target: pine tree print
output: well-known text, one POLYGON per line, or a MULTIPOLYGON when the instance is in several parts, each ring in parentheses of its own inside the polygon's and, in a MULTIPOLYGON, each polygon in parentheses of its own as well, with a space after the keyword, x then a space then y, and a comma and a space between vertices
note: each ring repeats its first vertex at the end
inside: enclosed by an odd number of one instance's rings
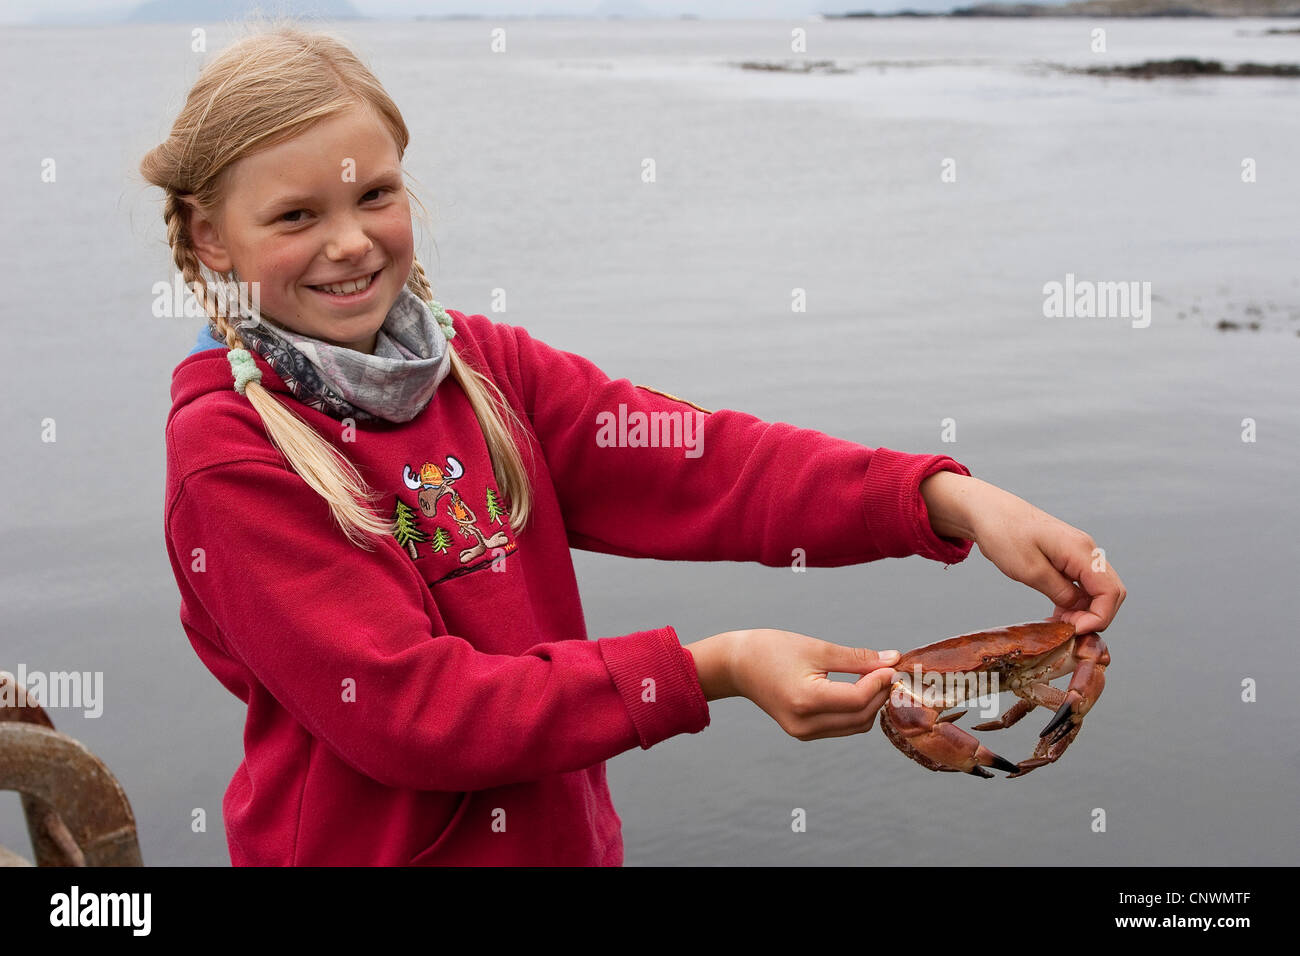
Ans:
POLYGON ((505 510, 501 505, 499 499, 494 489, 490 487, 487 490, 487 502, 488 514, 492 521, 498 524, 503 524, 502 518, 507 514, 505 510))
POLYGON ((418 526, 418 516, 414 509, 402 502, 399 497, 397 501, 394 517, 396 525, 395 538, 404 547, 414 560, 420 557, 415 544, 429 540, 427 536, 418 526))
POLYGON ((434 535, 430 546, 433 551, 445 553, 452 542, 451 536, 440 526, 435 526, 434 535))

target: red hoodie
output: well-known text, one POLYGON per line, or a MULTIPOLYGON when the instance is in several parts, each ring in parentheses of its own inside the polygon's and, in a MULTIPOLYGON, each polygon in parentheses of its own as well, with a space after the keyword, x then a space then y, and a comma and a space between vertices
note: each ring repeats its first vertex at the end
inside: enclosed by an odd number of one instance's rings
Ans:
POLYGON ((970 473, 949 457, 876 449, 732 410, 709 411, 626 379, 612 380, 583 357, 546 346, 521 328, 452 311, 459 355, 495 382, 528 430, 521 453, 534 496, 530 521, 520 533, 509 528, 481 429, 459 384, 448 375, 425 410, 404 425, 341 422, 298 402, 260 355, 261 382, 340 450, 381 497, 374 510, 398 520, 399 531, 367 552, 349 543, 324 502, 275 450, 248 399, 236 393, 225 347, 190 354, 174 370, 167 427, 166 543, 181 596, 180 620, 197 654, 222 684, 247 705, 244 753, 222 803, 233 865, 622 864, 622 828, 606 785, 605 760, 709 725, 709 712, 692 659, 670 625, 589 641, 569 549, 670 560, 729 560, 789 567, 795 547, 805 549, 807 565, 830 567, 916 554, 947 563, 963 561, 972 544, 934 535, 917 485, 937 470, 970 473), (662 427, 646 430, 638 412, 662 427))

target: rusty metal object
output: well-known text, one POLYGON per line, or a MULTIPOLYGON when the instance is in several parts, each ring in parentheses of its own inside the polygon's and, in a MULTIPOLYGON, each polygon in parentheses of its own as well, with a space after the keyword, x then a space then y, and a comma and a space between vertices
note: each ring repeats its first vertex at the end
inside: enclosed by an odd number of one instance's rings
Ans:
MULTIPOLYGON (((55 729, 47 714, 7 672, 0 672, 0 789, 20 792, 37 866, 142 866, 134 818, 124 791, 104 764, 81 743, 55 729)), ((0 845, 0 866, 31 865, 27 860, 0 845)))

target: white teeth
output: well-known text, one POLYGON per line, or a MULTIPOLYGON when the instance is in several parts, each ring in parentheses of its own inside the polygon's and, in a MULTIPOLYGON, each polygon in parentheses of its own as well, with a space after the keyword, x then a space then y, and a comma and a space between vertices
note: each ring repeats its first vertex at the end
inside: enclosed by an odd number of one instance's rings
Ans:
POLYGON ((340 284, 336 284, 325 286, 314 286, 313 288, 335 294, 351 294, 366 289, 371 282, 372 276, 367 276, 360 279, 347 282, 340 284))

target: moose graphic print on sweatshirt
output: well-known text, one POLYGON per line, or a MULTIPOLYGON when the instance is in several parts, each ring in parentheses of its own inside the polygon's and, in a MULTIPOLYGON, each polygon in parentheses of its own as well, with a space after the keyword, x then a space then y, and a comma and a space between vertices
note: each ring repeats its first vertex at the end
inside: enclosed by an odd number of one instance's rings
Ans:
POLYGON ((403 467, 402 481, 408 489, 416 494, 416 507, 403 501, 401 494, 397 495, 394 516, 397 540, 416 561, 422 559, 421 545, 425 545, 428 554, 448 554, 454 543, 453 535, 445 523, 437 523, 440 502, 445 501, 445 514, 457 536, 471 539, 472 545, 457 551, 458 566, 432 583, 436 584, 453 577, 482 569, 497 561, 502 560, 517 547, 504 530, 492 530, 491 524, 503 525, 508 512, 508 503, 504 505, 495 489, 489 485, 483 489, 483 506, 488 527, 486 536, 475 513, 465 501, 455 484, 463 479, 473 485, 473 476, 465 480, 465 468, 457 458, 448 456, 443 467, 427 461, 414 473, 409 465, 403 467))

